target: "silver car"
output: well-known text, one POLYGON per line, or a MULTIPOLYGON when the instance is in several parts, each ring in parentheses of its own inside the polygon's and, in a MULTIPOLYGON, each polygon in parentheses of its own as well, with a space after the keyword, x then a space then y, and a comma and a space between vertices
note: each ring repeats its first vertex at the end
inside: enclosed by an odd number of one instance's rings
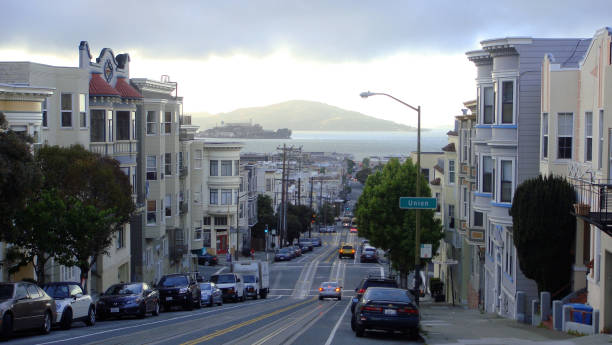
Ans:
POLYGON ((325 298, 336 298, 337 300, 341 300, 342 294, 342 287, 336 282, 323 282, 319 288, 319 300, 323 300, 325 298))

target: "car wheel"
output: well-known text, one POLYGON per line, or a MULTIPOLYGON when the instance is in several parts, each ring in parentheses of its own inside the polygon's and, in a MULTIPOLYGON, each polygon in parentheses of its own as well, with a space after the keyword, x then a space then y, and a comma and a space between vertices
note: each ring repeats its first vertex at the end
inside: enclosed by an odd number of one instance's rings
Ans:
POLYGON ((87 326, 94 326, 96 322, 96 315, 95 308, 92 306, 89 307, 87 318, 85 322, 87 326))
POLYGON ((4 341, 5 340, 10 339, 12 335, 13 331, 13 318, 11 314, 7 313, 6 312, 2 319, 2 326, 1 331, 2 329, 1 336, 4 341))
POLYGON ((42 326, 41 331, 42 334, 46 334, 50 333, 51 329, 51 325, 52 321, 51 312, 47 311, 46 310, 44 317, 42 326))
POLYGON ((160 307, 159 302, 155 302, 154 308, 152 314, 154 316, 158 316, 160 313, 160 307))
POLYGON ((60 323, 60 327, 65 330, 67 330, 71 328, 72 320, 72 310, 69 308, 68 308, 63 312, 62 317, 60 323))
POLYGON ((365 329, 357 324, 355 324, 355 333, 357 337, 363 337, 365 332, 365 329))

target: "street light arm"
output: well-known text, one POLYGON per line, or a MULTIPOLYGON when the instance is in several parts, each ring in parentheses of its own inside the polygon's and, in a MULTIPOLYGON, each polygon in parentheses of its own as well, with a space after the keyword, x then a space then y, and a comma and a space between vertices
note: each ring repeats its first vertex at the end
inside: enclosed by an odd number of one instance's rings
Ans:
POLYGON ((401 100, 389 94, 385 93, 378 93, 367 91, 368 92, 363 92, 359 95, 363 98, 366 98, 371 96, 382 95, 386 96, 414 110, 415 111, 419 111, 420 106, 418 108, 408 104, 401 100))

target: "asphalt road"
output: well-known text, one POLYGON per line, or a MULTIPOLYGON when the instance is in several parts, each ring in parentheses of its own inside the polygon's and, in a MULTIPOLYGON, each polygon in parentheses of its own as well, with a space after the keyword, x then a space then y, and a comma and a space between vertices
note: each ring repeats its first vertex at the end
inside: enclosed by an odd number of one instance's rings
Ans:
MULTIPOLYGON (((403 336, 383 333, 369 332, 365 338, 356 338, 350 327, 350 315, 349 304, 355 288, 363 276, 371 272, 379 273, 384 272, 384 265, 373 263, 359 263, 357 259, 339 259, 337 251, 339 244, 345 242, 357 245, 360 241, 357 236, 338 226, 339 232, 330 234, 318 234, 323 240, 323 246, 292 261, 273 263, 270 270, 271 292, 267 299, 250 300, 240 303, 226 303, 222 306, 190 311, 177 310, 163 313, 158 317, 149 316, 144 319, 129 318, 99 322, 91 328, 79 323, 74 323, 73 328, 66 331, 55 329, 48 335, 38 335, 34 333, 21 333, 11 340, 11 344, 299 344, 370 344, 394 342, 411 343, 403 336), (318 287, 322 281, 338 281, 343 288, 342 301, 318 300, 318 287)), ((205 275, 227 268, 206 266, 205 275)))

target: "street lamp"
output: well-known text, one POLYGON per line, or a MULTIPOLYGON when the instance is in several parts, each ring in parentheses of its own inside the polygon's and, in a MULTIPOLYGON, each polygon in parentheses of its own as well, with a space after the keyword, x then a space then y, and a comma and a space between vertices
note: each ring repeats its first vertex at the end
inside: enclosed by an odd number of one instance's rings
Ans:
MULTIPOLYGON (((420 181, 421 177, 420 156, 421 152, 420 148, 421 116, 421 109, 420 105, 417 107, 412 106, 387 93, 378 93, 367 91, 360 94, 361 98, 368 98, 366 97, 381 95, 386 96, 408 107, 417 112, 417 162, 416 197, 420 197, 420 181)), ((420 209, 416 209, 415 251, 415 285, 416 295, 415 297, 418 304, 420 292, 420 217, 420 209)))

